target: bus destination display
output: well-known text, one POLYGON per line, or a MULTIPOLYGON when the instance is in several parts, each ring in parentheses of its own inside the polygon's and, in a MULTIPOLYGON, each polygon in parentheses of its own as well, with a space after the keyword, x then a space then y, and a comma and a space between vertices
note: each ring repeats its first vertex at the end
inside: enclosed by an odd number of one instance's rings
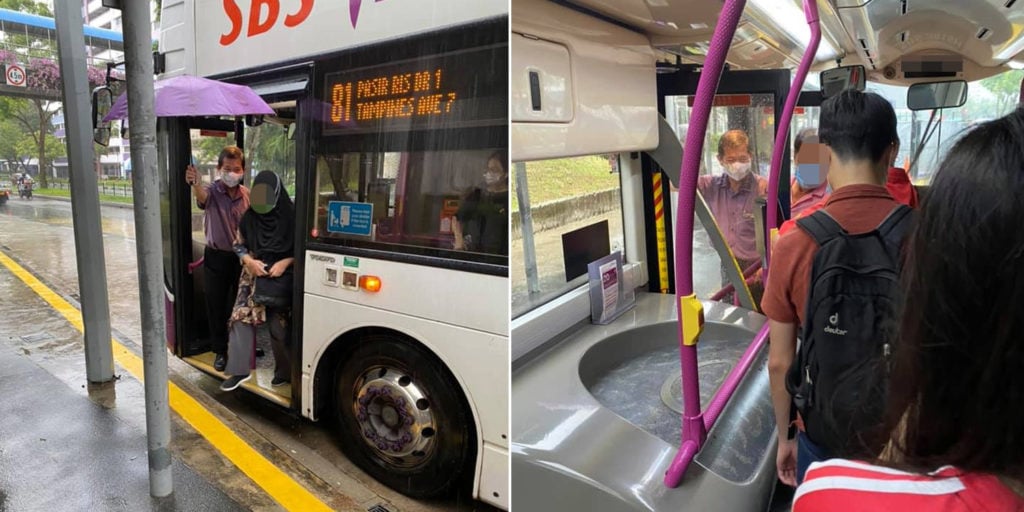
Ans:
POLYGON ((436 129, 478 126, 505 121, 507 109, 507 83, 503 78, 506 68, 506 55, 503 48, 480 50, 452 55, 326 74, 325 93, 328 106, 327 131, 335 133, 359 133, 379 131, 401 131, 421 129, 436 129))

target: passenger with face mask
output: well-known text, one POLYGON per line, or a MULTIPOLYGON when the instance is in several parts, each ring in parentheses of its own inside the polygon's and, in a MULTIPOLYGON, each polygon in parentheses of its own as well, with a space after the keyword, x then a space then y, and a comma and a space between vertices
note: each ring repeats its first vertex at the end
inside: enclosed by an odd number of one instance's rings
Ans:
POLYGON ((756 248, 754 217, 755 199, 766 195, 768 183, 763 177, 751 172, 751 155, 748 136, 741 130, 730 130, 723 134, 718 143, 718 161, 724 172, 720 175, 701 175, 698 180, 698 189, 711 211, 741 269, 745 270, 759 261, 759 255, 756 248))
POLYGON ((509 206, 507 160, 505 152, 500 150, 490 154, 483 175, 484 186, 473 188, 462 200, 452 224, 454 249, 501 255, 508 255, 508 210, 509 206))
POLYGON ((245 159, 242 150, 235 146, 227 146, 219 154, 217 168, 220 178, 209 184, 202 183, 195 167, 190 164, 186 169, 185 178, 195 195, 197 206, 205 211, 204 226, 206 241, 203 263, 203 274, 206 296, 206 308, 209 325, 211 350, 214 354, 214 368, 218 371, 224 371, 226 363, 228 317, 231 312, 241 269, 238 259, 233 250, 234 237, 242 217, 249 207, 249 190, 241 184, 245 169, 245 159))
POLYGON ((268 324, 275 364, 272 386, 284 385, 291 381, 289 349, 290 341, 289 321, 291 308, 291 294, 294 277, 292 266, 294 259, 294 206, 278 175, 271 171, 261 171, 253 181, 251 208, 243 216, 235 239, 234 250, 243 267, 229 324, 230 331, 226 372, 228 379, 220 386, 223 391, 234 390, 251 377, 255 364, 256 326, 268 324))
POLYGON ((827 172, 828 168, 827 155, 827 150, 819 143, 816 129, 809 128, 800 131, 797 135, 794 142, 794 152, 796 163, 794 167, 794 177, 791 187, 791 215, 795 217, 809 207, 823 200, 828 194, 827 172))

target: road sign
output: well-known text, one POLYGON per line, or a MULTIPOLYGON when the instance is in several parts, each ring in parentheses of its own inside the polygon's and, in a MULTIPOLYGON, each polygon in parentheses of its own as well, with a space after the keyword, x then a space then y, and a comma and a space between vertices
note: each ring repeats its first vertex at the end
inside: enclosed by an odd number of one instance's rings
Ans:
POLYGON ((24 68, 17 64, 7 64, 5 72, 5 80, 7 85, 18 87, 26 87, 26 72, 24 68))
POLYGON ((347 202, 339 201, 330 201, 328 207, 328 232, 334 233, 370 236, 372 232, 372 203, 347 202))

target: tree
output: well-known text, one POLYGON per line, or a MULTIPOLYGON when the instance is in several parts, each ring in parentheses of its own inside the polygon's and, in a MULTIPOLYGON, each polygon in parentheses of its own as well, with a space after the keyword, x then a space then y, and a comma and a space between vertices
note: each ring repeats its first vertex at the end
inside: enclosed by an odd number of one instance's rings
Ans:
POLYGON ((32 148, 32 141, 28 135, 15 121, 8 119, 4 119, 0 121, 0 158, 7 160, 11 173, 21 173, 27 171, 26 164, 27 155, 31 154, 31 149, 27 153, 23 148, 32 148))
MULTIPOLYGON (((51 160, 49 156, 60 156, 47 151, 47 143, 50 142, 50 148, 54 148, 53 128, 51 121, 54 115, 58 112, 60 103, 39 97, 29 99, 11 98, 0 98, 0 112, 5 118, 17 121, 34 140, 36 144, 36 152, 39 162, 39 173, 40 185, 44 188, 48 186, 48 165, 51 160)), ((41 92, 60 93, 63 87, 59 67, 53 60, 45 58, 30 59, 26 71, 27 87, 41 92)), ((105 71, 90 66, 87 73, 90 86, 94 87, 105 83, 105 71)), ((0 63, 7 64, 19 63, 25 60, 21 54, 6 50, 0 50, 0 63)), ((64 149, 62 144, 57 144, 61 153, 64 149)))
POLYGON ((996 98, 996 110, 991 117, 999 117, 1008 113, 1012 110, 1019 100, 1021 80, 1024 78, 1024 71, 1017 70, 1004 72, 980 81, 980 85, 993 94, 996 98))

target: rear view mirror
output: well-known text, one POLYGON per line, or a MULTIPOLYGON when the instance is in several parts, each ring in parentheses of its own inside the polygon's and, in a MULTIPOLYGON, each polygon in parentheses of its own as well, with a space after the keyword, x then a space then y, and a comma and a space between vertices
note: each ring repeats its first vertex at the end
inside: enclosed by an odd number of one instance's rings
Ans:
POLYGON ((912 85, 908 88, 907 99, 907 107, 913 111, 960 107, 966 102, 968 85, 964 80, 957 81, 921 83, 912 85))
POLYGON ((110 122, 102 120, 110 111, 113 101, 113 97, 111 89, 105 86, 94 88, 92 99, 92 111, 94 134, 94 142, 103 146, 107 146, 110 138, 110 122))
POLYGON ((865 87, 865 68, 861 65, 848 66, 825 70, 820 73, 820 80, 822 95, 824 99, 834 96, 847 89, 854 89, 858 91, 864 91, 865 87))

